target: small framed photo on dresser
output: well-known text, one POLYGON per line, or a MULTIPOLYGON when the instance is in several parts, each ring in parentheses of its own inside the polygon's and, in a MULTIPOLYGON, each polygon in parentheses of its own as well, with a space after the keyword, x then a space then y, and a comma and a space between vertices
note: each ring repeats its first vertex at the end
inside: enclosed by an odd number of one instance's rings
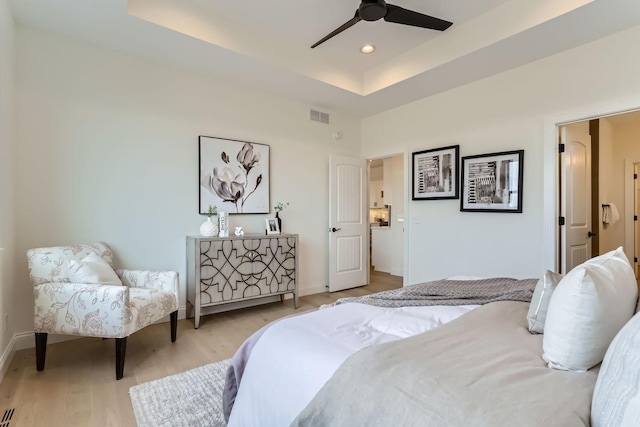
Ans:
POLYGON ((269 235, 279 235, 280 233, 279 225, 277 219, 274 217, 266 217, 265 220, 266 234, 269 235))

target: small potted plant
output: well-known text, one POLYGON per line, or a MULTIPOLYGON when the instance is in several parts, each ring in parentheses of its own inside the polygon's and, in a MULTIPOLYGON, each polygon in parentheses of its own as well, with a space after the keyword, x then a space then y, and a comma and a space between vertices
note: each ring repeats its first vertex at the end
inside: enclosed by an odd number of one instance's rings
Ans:
POLYGON ((289 202, 284 203, 282 202, 277 202, 274 208, 276 215, 275 215, 278 222, 279 229, 282 234, 282 221, 279 215, 285 208, 289 206, 289 202))
POLYGON ((203 237, 210 237, 217 236, 218 230, 217 221, 212 221, 211 217, 217 215, 217 206, 209 205, 207 212, 207 220, 202 224, 200 228, 200 232, 203 237))

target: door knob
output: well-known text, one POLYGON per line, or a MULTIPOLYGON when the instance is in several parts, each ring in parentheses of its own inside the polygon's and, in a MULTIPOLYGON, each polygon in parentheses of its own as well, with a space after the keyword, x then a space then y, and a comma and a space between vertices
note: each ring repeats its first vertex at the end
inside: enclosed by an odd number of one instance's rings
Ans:
POLYGON ((592 233, 590 230, 588 233, 588 236, 589 238, 596 235, 596 233, 592 233))
POLYGON ((331 227, 329 231, 332 232, 336 232, 340 230, 341 230, 341 228, 337 228, 333 227, 332 229, 331 227))

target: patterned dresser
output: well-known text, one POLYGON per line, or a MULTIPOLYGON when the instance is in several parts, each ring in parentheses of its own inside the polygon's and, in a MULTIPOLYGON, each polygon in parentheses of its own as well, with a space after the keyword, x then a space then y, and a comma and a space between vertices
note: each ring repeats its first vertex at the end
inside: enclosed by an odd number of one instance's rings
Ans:
POLYGON ((202 308, 279 295, 282 302, 286 293, 293 293, 294 307, 298 308, 297 256, 298 234, 281 234, 279 235, 246 235, 242 237, 211 237, 187 236, 187 301, 193 307, 195 328, 199 327, 202 308))

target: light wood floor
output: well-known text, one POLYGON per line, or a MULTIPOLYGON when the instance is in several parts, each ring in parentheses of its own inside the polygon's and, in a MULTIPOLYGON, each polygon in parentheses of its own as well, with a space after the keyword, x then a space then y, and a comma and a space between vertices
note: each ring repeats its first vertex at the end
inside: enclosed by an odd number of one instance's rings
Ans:
POLYGON ((403 286, 400 277, 372 271, 370 285, 341 292, 317 294, 300 298, 299 310, 295 310, 291 299, 270 304, 206 316, 201 319, 200 329, 194 330, 192 319, 179 320, 177 342, 170 343, 169 323, 150 326, 130 336, 128 340, 124 376, 120 381, 115 381, 115 341, 96 338, 86 338, 48 345, 46 365, 44 372, 37 372, 35 366, 35 349, 28 349, 17 352, 0 385, 0 420, 7 409, 16 408, 9 427, 50 426, 135 426, 135 420, 128 393, 131 386, 187 370, 231 357, 243 341, 266 323, 290 314, 311 310, 342 297, 363 295, 403 286))

